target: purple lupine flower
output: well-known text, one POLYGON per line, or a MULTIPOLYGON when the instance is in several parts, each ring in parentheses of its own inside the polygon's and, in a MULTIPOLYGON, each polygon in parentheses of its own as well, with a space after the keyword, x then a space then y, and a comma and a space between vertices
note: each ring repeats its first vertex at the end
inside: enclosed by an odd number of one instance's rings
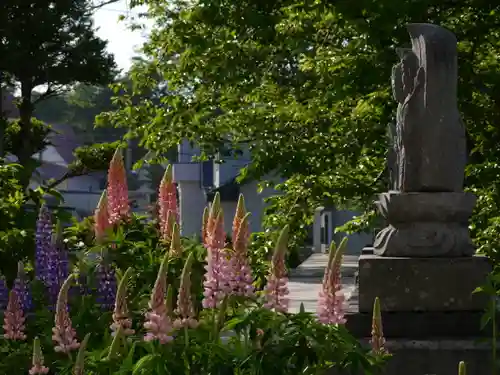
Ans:
POLYGON ((57 231, 53 233, 51 243, 50 249, 47 253, 47 270, 44 282, 48 292, 49 308, 54 308, 56 303, 59 290, 61 285, 64 280, 60 280, 59 274, 60 258, 59 250, 60 246, 59 236, 57 231))
POLYGON ((9 295, 9 290, 6 284, 5 278, 2 276, 0 276, 0 310, 4 311, 6 308, 8 303, 9 295))
POLYGON ((87 296, 91 294, 91 293, 89 285, 89 277, 87 273, 80 270, 79 277, 78 275, 78 280, 79 292, 81 296, 87 296))
POLYGON ((24 270, 24 266, 22 262, 18 262, 18 271, 16 279, 14 280, 14 284, 13 288, 17 295, 21 306, 22 310, 26 313, 31 310, 32 304, 32 300, 31 295, 24 270))
POLYGON ((40 210, 37 221, 35 239, 36 243, 35 258, 35 275, 37 279, 45 283, 48 270, 48 254, 51 250, 52 224, 50 212, 44 204, 40 210))
POLYGON ((102 262, 97 266, 97 302, 99 303, 102 310, 110 310, 114 308, 114 304, 115 302, 117 289, 116 278, 114 270, 110 265, 102 262))

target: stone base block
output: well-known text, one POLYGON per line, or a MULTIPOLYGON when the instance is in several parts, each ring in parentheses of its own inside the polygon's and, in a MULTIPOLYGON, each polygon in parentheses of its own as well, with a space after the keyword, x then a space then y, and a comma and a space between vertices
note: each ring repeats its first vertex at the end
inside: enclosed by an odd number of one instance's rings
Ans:
POLYGON ((482 293, 471 293, 479 286, 483 285, 491 267, 486 257, 480 256, 449 258, 425 258, 391 257, 372 255, 362 255, 359 259, 359 312, 372 312, 374 297, 380 297, 381 311, 396 312, 418 312, 483 311, 489 297, 482 293))
MULTIPOLYGON (((467 373, 475 375, 486 375, 491 374, 494 368, 494 363, 491 352, 492 351, 490 343, 482 343, 472 339, 461 339, 448 340, 444 339, 436 340, 423 340, 402 339, 398 340, 387 340, 385 347, 393 355, 383 368, 380 374, 387 375, 458 375, 458 363, 463 360, 467 365, 467 373)), ((328 375, 364 375, 365 371, 352 372, 332 369, 327 372, 328 375)), ((368 341, 362 343, 368 346, 368 341)))
MULTIPOLYGON (((484 340, 491 338, 491 324, 481 328, 481 322, 484 312, 480 311, 472 312, 463 311, 461 312, 381 312, 383 327, 384 337, 388 339, 403 339, 424 340, 444 338, 454 339, 467 338, 481 338, 484 340)), ((346 327, 353 336, 359 339, 370 337, 372 326, 372 313, 363 313, 350 311, 346 313, 346 327)), ((499 319, 500 315, 496 317, 499 319)))

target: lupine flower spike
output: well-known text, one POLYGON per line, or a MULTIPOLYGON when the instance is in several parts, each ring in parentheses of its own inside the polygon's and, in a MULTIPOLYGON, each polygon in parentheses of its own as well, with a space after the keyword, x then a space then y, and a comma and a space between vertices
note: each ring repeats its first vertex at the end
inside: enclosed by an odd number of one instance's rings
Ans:
POLYGON ((61 286, 64 281, 69 275, 70 270, 70 266, 68 256, 68 251, 65 245, 63 235, 63 227, 62 223, 59 219, 56 225, 55 232, 55 236, 54 240, 57 246, 56 250, 58 251, 58 285, 61 286))
POLYGON ((132 321, 130 318, 128 309, 127 304, 127 287, 133 272, 133 270, 130 266, 123 275, 120 281, 117 292, 116 297, 114 311, 112 316, 113 322, 110 327, 113 332, 113 336, 117 331, 120 326, 122 331, 125 336, 130 336, 136 332, 132 329, 132 321))
POLYGON ((32 300, 29 286, 27 282, 27 278, 24 270, 24 266, 23 262, 19 261, 18 266, 17 276, 14 281, 14 285, 13 289, 15 290, 21 306, 21 308, 25 315, 31 308, 32 304, 32 300))
POLYGON ((207 245, 207 228, 209 217, 209 215, 210 211, 208 207, 205 207, 203 214, 202 220, 202 224, 201 235, 202 242, 206 247, 207 245))
POLYGON ((9 292, 5 279, 3 275, 0 275, 0 311, 2 311, 6 309, 8 302, 9 296, 9 292))
POLYGON ((160 185, 158 199, 158 208, 160 231, 163 239, 170 241, 172 233, 172 225, 175 223, 179 224, 177 197, 177 190, 173 178, 172 166, 168 165, 160 185))
POLYGON ((40 341, 38 337, 34 338, 33 347, 32 366, 28 373, 31 375, 39 375, 46 374, 49 372, 49 368, 45 367, 44 364, 44 359, 43 354, 41 348, 40 341))
POLYGON ((372 353, 380 355, 386 353, 386 349, 384 348, 385 340, 383 334, 382 320, 381 316, 380 299, 376 296, 374 303, 373 309, 372 324, 372 331, 371 333, 372 337, 370 342, 372 349, 372 353))
POLYGON ((146 321, 144 324, 144 328, 148 331, 144 338, 145 341, 149 341, 158 340, 161 344, 165 344, 173 340, 172 334, 173 328, 172 323, 165 298, 167 286, 167 273, 168 255, 166 255, 161 265, 151 296, 149 304, 149 312, 146 313, 146 321))
POLYGON ((342 240, 337 249, 334 242, 331 244, 328 264, 326 268, 321 289, 319 293, 317 314, 319 321, 325 324, 345 324, 344 305, 345 297, 342 289, 340 269, 341 269, 343 253, 347 242, 347 237, 342 240))
POLYGON ((207 230, 207 260, 204 284, 204 297, 202 304, 204 308, 215 308, 222 301, 229 290, 227 280, 228 276, 227 269, 227 261, 223 253, 225 239, 224 226, 224 218, 222 209, 218 209, 216 218, 212 220, 215 204, 212 205, 212 212, 209 219, 209 224, 207 230))
MULTIPOLYGON (((212 231, 212 229, 219 213, 221 209, 220 200, 220 194, 217 192, 215 195, 213 200, 209 207, 207 216, 206 221, 205 230, 205 234, 204 243, 207 248, 208 244, 209 236, 212 231)), ((205 212, 204 215, 203 220, 205 220, 205 212)))
POLYGON ((107 192, 108 191, 104 190, 101 196, 97 206, 95 210, 94 217, 94 229, 95 239, 98 244, 102 244, 104 240, 107 231, 110 226, 110 219, 108 211, 108 203, 107 192))
POLYGON ((264 290, 265 302, 264 307, 275 310, 279 312, 287 312, 288 310, 289 301, 288 294, 289 294, 287 272, 285 262, 285 258, 287 250, 289 228, 288 225, 284 227, 279 236, 271 263, 271 267, 269 275, 267 277, 267 283, 264 290))
POLYGON ((90 336, 90 333, 87 333, 82 342, 77 355, 73 369, 73 375, 84 375, 84 369, 85 351, 87 347, 90 336))
POLYGON ((121 149, 118 147, 110 163, 108 174, 108 185, 107 189, 108 209, 110 224, 114 225, 119 222, 122 218, 127 218, 130 213, 130 208, 128 200, 128 193, 127 178, 121 149))
POLYGON ((47 263, 48 255, 51 250, 52 222, 50 213, 45 205, 42 205, 37 220, 35 238, 36 245, 35 254, 35 275, 37 279, 45 283, 49 267, 47 263))
POLYGON ((232 234, 233 244, 233 251, 229 263, 229 269, 231 273, 230 280, 230 287, 232 292, 239 296, 251 297, 254 295, 253 278, 252 273, 247 254, 249 237, 250 236, 249 221, 250 213, 246 212, 245 204, 243 195, 240 195, 238 202, 236 211, 233 222, 232 234))
POLYGON ((9 296, 9 301, 6 309, 4 313, 4 322, 3 326, 4 332, 4 338, 10 340, 26 340, 26 335, 24 334, 25 324, 24 326, 25 319, 19 298, 17 293, 15 290, 11 290, 9 296))
POLYGON ((63 267, 67 268, 67 264, 63 264, 64 260, 64 254, 62 224, 58 222, 52 234, 51 245, 50 251, 47 254, 47 261, 48 271, 45 280, 45 284, 48 291, 48 297, 51 304, 50 306, 51 312, 55 306, 60 288, 67 276, 66 274, 62 279, 63 274, 67 271, 63 267))
POLYGON ((55 351, 67 354, 74 350, 78 349, 80 345, 76 338, 76 333, 72 326, 72 323, 67 309, 68 299, 68 293, 73 279, 73 275, 69 275, 60 289, 57 301, 55 319, 55 325, 51 332, 53 332, 52 339, 56 344, 54 348, 55 351))
POLYGON ((464 361, 461 361, 459 364, 459 366, 458 375, 466 375, 466 365, 464 361))
POLYGON ((101 260, 97 267, 97 276, 98 280, 97 293, 97 301, 103 311, 108 311, 113 309, 115 300, 116 300, 117 285, 115 272, 111 265, 106 262, 105 260, 101 260))
POLYGON ((198 324, 197 319, 196 321, 191 292, 191 272, 193 260, 193 254, 190 253, 184 266, 181 277, 181 282, 178 295, 176 313, 178 317, 174 322, 174 327, 178 329, 184 327, 195 328, 198 324))
POLYGON ((177 257, 181 257, 183 251, 181 242, 179 225, 175 222, 173 225, 171 237, 170 250, 170 257, 173 258, 177 257))

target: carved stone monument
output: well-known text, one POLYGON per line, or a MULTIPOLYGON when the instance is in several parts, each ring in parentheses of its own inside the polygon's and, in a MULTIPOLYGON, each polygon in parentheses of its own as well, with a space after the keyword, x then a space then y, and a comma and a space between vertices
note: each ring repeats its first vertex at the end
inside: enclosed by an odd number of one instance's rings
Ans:
POLYGON ((392 145, 387 160, 391 183, 388 192, 380 194, 377 205, 386 222, 386 227, 377 234, 372 248, 365 248, 359 260, 358 279, 358 299, 350 298, 352 310, 347 317, 347 327, 357 338, 369 335, 374 298, 380 297, 382 317, 388 350, 395 355, 386 368, 386 374, 399 374, 403 368, 410 375, 438 374, 451 375, 456 373, 456 363, 469 355, 469 362, 477 364, 476 373, 487 373, 492 366, 489 356, 490 347, 475 347, 477 337, 488 336, 488 331, 481 330, 480 321, 488 300, 486 294, 472 294, 473 290, 483 284, 491 267, 485 257, 475 255, 468 229, 468 222, 475 204, 475 196, 463 191, 464 171, 466 160, 465 130, 457 108, 457 40, 451 32, 439 26, 428 24, 411 24, 407 26, 412 44, 412 49, 398 49, 399 63, 393 68, 392 83, 394 97, 398 104, 396 125, 389 129, 392 145), (443 344, 443 337, 454 343, 448 348, 443 344))
POLYGON ((475 251, 469 235, 468 222, 475 204, 475 196, 463 191, 464 175, 466 160, 466 140, 465 131, 457 106, 457 41, 453 33, 441 27, 430 24, 411 24, 407 26, 413 48, 403 48, 396 50, 400 60, 393 68, 392 83, 394 98, 398 103, 396 127, 392 129, 393 148, 389 153, 388 165, 391 177, 391 191, 380 194, 376 206, 388 225, 376 235, 371 255, 363 255, 359 262, 359 311, 369 311, 376 296, 380 297, 383 309, 387 311, 424 311, 481 310, 484 300, 479 296, 471 296, 471 292, 482 283, 489 266, 484 258, 473 256, 475 251))
POLYGON ((374 244, 374 254, 388 256, 435 257, 440 256, 471 256, 474 252, 468 230, 468 220, 476 203, 473 194, 463 192, 464 171, 466 160, 465 130, 457 106, 457 42, 453 33, 438 26, 427 24, 410 24, 408 29, 412 42, 412 49, 398 49, 400 62, 393 67, 392 84, 394 98, 398 102, 396 132, 391 153, 395 159, 392 169, 393 191, 381 194, 377 203, 378 209, 389 225, 377 235, 374 244))

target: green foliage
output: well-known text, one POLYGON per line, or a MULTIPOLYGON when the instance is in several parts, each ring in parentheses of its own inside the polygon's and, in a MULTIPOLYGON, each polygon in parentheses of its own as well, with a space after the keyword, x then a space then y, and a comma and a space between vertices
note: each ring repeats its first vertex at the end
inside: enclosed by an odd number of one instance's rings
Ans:
POLYGON ((384 172, 387 146, 386 127, 394 118, 395 104, 390 91, 391 66, 398 60, 394 47, 410 45, 405 26, 407 22, 430 22, 440 24, 456 33, 459 43, 459 104, 467 130, 471 154, 467 177, 467 186, 481 197, 473 221, 473 233, 482 250, 495 253, 500 248, 496 234, 498 211, 498 168, 500 156, 497 145, 500 138, 498 101, 500 86, 500 61, 494 51, 498 50, 500 7, 477 0, 468 0, 460 3, 431 1, 405 2, 363 0, 354 7, 350 1, 259 1, 237 0, 175 2, 142 0, 137 2, 149 6, 148 16, 156 22, 144 51, 149 65, 142 62, 132 69, 133 89, 116 97, 119 111, 101 116, 101 121, 120 126, 132 127, 131 133, 140 138, 146 148, 160 154, 183 139, 194 141, 209 155, 225 147, 250 148, 252 163, 243 173, 258 178, 277 171, 287 181, 277 188, 284 194, 273 198, 266 226, 272 228, 285 222, 292 224, 299 243, 304 231, 299 230, 311 220, 313 208, 322 205, 372 210, 373 193, 386 190, 384 172), (161 98, 161 105, 146 97, 132 106, 130 99, 159 85, 149 77, 153 70, 168 82, 169 94, 161 98))
POLYGON ((117 148, 122 147, 123 143, 117 140, 116 142, 95 144, 87 146, 82 146, 75 149, 74 153, 75 159, 69 166, 69 172, 76 175, 85 174, 94 171, 99 171, 106 170, 117 148))
MULTIPOLYGON (((94 374, 204 374, 251 374, 271 372, 284 375, 308 374, 313 375, 323 374, 333 368, 372 375, 383 363, 386 358, 368 352, 341 326, 320 324, 314 315, 303 312, 296 314, 281 314, 262 308, 261 298, 243 299, 239 297, 226 297, 217 310, 204 310, 196 302, 199 324, 196 328, 179 328, 174 331, 174 341, 162 345, 157 342, 143 341, 145 313, 155 279, 169 245, 160 239, 155 221, 142 216, 133 216, 108 231, 105 243, 95 244, 92 233, 93 225, 91 218, 66 229, 66 241, 71 255, 70 259, 79 275, 77 284, 70 290, 70 317, 79 339, 85 337, 86 348, 76 357, 54 352, 51 332, 54 322, 52 305, 48 305, 45 286, 37 280, 30 283, 35 310, 27 318, 26 332, 29 341, 38 336, 45 356, 45 363, 52 371, 68 375, 76 362, 85 366, 85 373, 94 374), (112 311, 102 311, 96 303, 96 288, 95 261, 101 256, 114 265, 119 280, 130 280, 127 284, 127 304, 135 333, 125 339, 121 329, 115 335, 111 336, 112 311), (81 294, 84 288, 91 290, 89 294, 81 294)), ((179 277, 187 259, 193 260, 191 277, 192 285, 190 292, 201 301, 206 249, 192 239, 183 239, 183 258, 167 258, 169 294, 175 296, 179 293, 179 277)), ((0 373, 26 373, 30 366, 32 349, 28 343, 3 340, 0 344, 0 373)), ((175 310, 177 298, 166 298, 172 302, 171 311, 175 310)))
POLYGON ((115 71, 113 57, 105 52, 106 42, 95 36, 91 17, 93 4, 90 0, 26 2, 8 0, 3 2, 0 12, 0 73, 0 86, 5 82, 14 83, 20 90, 20 97, 17 102, 20 117, 12 134, 17 140, 11 139, 11 152, 17 156, 18 161, 24 168, 20 181, 22 187, 27 188, 34 169, 32 159, 33 155, 44 148, 46 127, 31 119, 37 103, 52 96, 59 94, 75 83, 80 82, 91 84, 106 84, 112 81, 115 71), (34 89, 45 86, 46 92, 36 93, 34 89))
POLYGON ((33 239, 34 215, 26 211, 25 206, 26 197, 19 183, 19 174, 22 169, 18 164, 1 164, 0 165, 0 269, 10 282, 13 278, 17 269, 17 261, 25 259, 28 255, 34 244, 33 239))

